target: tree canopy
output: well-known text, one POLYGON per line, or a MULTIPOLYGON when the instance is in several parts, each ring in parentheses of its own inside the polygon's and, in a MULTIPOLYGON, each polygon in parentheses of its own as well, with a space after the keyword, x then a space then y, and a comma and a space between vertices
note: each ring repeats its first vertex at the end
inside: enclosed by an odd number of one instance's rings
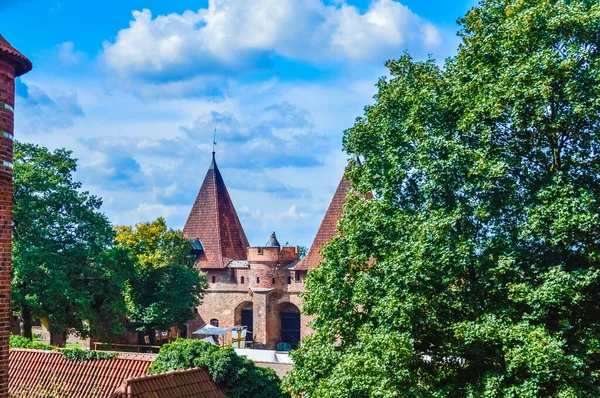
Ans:
POLYGON ((134 275, 129 281, 125 292, 129 315, 129 319, 139 331, 165 330, 174 325, 182 326, 195 316, 191 310, 199 304, 207 285, 206 276, 194 268, 194 260, 191 256, 191 242, 185 239, 181 231, 169 229, 164 219, 160 218, 152 222, 140 223, 133 226, 116 226, 115 246, 129 249, 135 258, 134 267, 134 275))
POLYGON ((344 149, 365 161, 347 171, 356 192, 348 197, 335 239, 325 247, 323 264, 307 276, 304 311, 313 316, 315 334, 303 340, 300 348, 292 354, 296 365, 285 383, 294 396, 313 397, 369 396, 388 397, 518 397, 600 396, 600 55, 600 3, 594 0, 484 0, 461 20, 459 51, 441 67, 432 60, 417 63, 407 55, 387 63, 391 77, 379 79, 374 104, 366 107, 364 115, 344 135, 344 149), (374 199, 363 199, 371 191, 374 199))
POLYGON ((21 314, 24 321, 24 333, 31 338, 31 319, 37 318, 47 321, 55 345, 63 345, 68 331, 85 337, 91 334, 112 335, 121 331, 121 322, 126 310, 122 290, 132 268, 126 252, 112 246, 114 235, 112 226, 104 214, 99 211, 102 200, 81 189, 81 184, 73 179, 73 174, 76 170, 76 159, 71 158, 71 152, 63 149, 53 151, 31 144, 15 142, 14 157, 14 184, 12 297, 13 309, 21 314))
POLYGON ((232 347, 220 348, 214 345, 199 340, 179 339, 172 343, 164 345, 150 368, 150 373, 161 373, 169 371, 197 367, 206 368, 214 382, 223 387, 227 392, 227 397, 236 398, 283 398, 289 396, 280 389, 281 381, 273 370, 268 368, 257 367, 252 361, 237 355, 232 347))

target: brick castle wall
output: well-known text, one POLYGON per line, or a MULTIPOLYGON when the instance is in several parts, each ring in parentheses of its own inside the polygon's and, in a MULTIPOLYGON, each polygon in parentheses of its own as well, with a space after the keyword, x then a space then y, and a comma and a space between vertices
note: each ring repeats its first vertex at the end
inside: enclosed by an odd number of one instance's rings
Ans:
MULTIPOLYGON (((215 318, 221 327, 230 327, 242 324, 241 315, 243 309, 251 309, 253 313, 253 333, 254 342, 264 344, 267 349, 274 349, 280 341, 281 321, 281 312, 302 312, 302 300, 297 293, 304 291, 305 270, 299 272, 286 269, 289 264, 298 260, 298 252, 296 247, 261 247, 249 247, 248 252, 249 269, 216 269, 207 270, 208 287, 202 303, 196 310, 196 318, 188 323, 188 338, 194 338, 193 332, 215 318), (295 276, 299 273, 299 279, 295 276)), ((301 337, 304 338, 313 331, 307 326, 311 318, 301 313, 300 317, 301 337)), ((225 344, 230 344, 230 335, 226 335, 225 344)))
POLYGON ((12 200, 12 177, 14 118, 15 66, 0 59, 0 398, 8 398, 8 370, 10 321, 11 317, 10 299, 11 257, 12 200))

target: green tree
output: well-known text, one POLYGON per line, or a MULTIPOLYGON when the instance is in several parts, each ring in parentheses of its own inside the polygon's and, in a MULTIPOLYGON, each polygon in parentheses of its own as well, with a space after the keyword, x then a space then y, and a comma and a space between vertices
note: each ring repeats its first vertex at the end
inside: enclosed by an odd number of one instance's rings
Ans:
POLYGON ((270 398, 285 397, 289 395, 280 389, 281 381, 272 369, 257 367, 252 361, 237 355, 232 347, 222 348, 199 340, 179 339, 172 343, 164 345, 150 368, 150 373, 161 373, 173 370, 201 367, 206 368, 214 382, 218 384, 227 391, 227 397, 236 398, 270 398))
POLYGON ((45 148, 30 144, 15 142, 14 163, 14 186, 12 308, 22 316, 24 328, 24 335, 31 338, 31 322, 34 317, 47 321, 53 344, 63 346, 68 333, 75 333, 85 337, 94 334, 107 336, 120 332, 120 322, 126 312, 124 298, 121 292, 132 268, 126 252, 111 247, 115 233, 105 215, 98 211, 102 200, 80 189, 82 184, 72 179, 77 165, 69 150, 59 149, 52 152, 45 148))
POLYGON ((154 330, 165 330, 174 325, 182 326, 195 316, 191 310, 199 304, 207 285, 206 276, 194 268, 191 256, 191 242, 185 239, 181 231, 168 229, 164 219, 159 218, 153 222, 141 223, 131 226, 116 227, 115 246, 129 249, 135 258, 135 275, 129 280, 126 292, 126 299, 129 310, 129 319, 136 327, 137 331, 146 331, 153 340, 155 335, 154 330))
POLYGON ((285 384, 295 397, 448 397, 579 397, 600 396, 600 36, 600 2, 588 0, 484 0, 463 18, 459 51, 440 68, 433 61, 415 62, 407 56, 387 63, 391 77, 380 79, 375 101, 344 135, 344 149, 365 159, 362 166, 354 165, 347 173, 359 195, 349 195, 337 237, 324 249, 324 263, 308 275, 304 310, 313 316, 314 335, 307 337, 293 354, 295 365, 285 384), (373 200, 362 199, 367 192, 374 192, 373 200))

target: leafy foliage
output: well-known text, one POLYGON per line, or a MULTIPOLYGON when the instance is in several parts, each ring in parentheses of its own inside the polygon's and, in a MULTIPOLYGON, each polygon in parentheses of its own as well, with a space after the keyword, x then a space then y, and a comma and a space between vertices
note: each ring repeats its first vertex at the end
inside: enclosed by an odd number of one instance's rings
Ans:
POLYGON ((214 381, 225 389, 228 397, 241 398, 259 397, 269 398, 284 397, 288 395, 280 390, 280 380, 272 369, 257 367, 252 361, 237 355, 232 347, 222 348, 199 340, 179 339, 174 342, 163 346, 150 368, 150 373, 160 373, 172 370, 200 367, 206 368, 214 381))
POLYGON ((45 148, 30 144, 16 142, 14 156, 14 201, 12 302, 14 309, 21 314, 25 324, 25 333, 31 335, 31 318, 47 319, 50 332, 55 336, 73 332, 85 337, 91 334, 112 335, 121 331, 121 322, 126 310, 122 291, 132 269, 127 253, 112 247, 114 232, 106 216, 99 211, 102 200, 81 190, 81 184, 73 179, 77 164, 69 151, 58 149, 52 152, 45 148))
POLYGON ((135 275, 127 282, 126 297, 130 321, 135 324, 140 331, 155 329, 164 330, 175 324, 182 325, 194 317, 191 308, 198 305, 207 286, 206 276, 196 270, 190 257, 191 243, 184 238, 181 231, 168 229, 163 218, 158 218, 155 222, 137 224, 133 227, 129 226, 116 227, 115 246, 131 251, 135 259, 135 275))
POLYGON ((118 354, 114 352, 95 351, 79 349, 61 349, 55 346, 45 344, 41 342, 32 340, 22 336, 10 334, 9 344, 10 348, 18 348, 31 349, 55 351, 59 351, 67 358, 71 360, 84 361, 100 359, 110 359, 115 358, 118 354))
POLYGON ((61 350, 62 354, 68 359, 76 361, 85 361, 105 359, 112 359, 117 357, 119 355, 115 352, 98 351, 78 349, 75 349, 65 349, 61 350))
POLYGON ((42 343, 42 342, 33 340, 19 335, 15 335, 11 334, 9 338, 9 344, 10 348, 38 349, 41 350, 55 350, 56 347, 42 343))
POLYGON ((462 19, 461 42, 457 55, 447 60, 443 70, 432 61, 415 62, 408 56, 387 63, 392 78, 379 80, 375 101, 344 135, 344 149, 365 159, 362 166, 355 165, 347 172, 358 194, 349 196, 339 228, 339 236, 326 246, 322 266, 308 275, 304 310, 313 316, 314 333, 292 354, 296 365, 284 382, 293 396, 316 397, 366 396, 391 397, 505 397, 567 397, 600 395, 600 162, 600 2, 587 0, 484 0, 462 19), (369 192, 375 193, 372 200, 362 199, 369 192))

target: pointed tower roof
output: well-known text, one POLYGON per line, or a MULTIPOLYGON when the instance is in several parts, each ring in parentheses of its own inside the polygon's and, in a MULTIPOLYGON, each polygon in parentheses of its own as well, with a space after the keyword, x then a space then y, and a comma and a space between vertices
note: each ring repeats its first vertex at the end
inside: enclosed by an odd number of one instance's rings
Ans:
POLYGON ((312 244, 307 254, 294 268, 294 270, 307 270, 317 268, 323 259, 321 252, 323 245, 331 240, 335 235, 337 228, 337 224, 342 215, 343 205, 346 199, 346 194, 352 184, 344 177, 342 177, 327 211, 323 219, 312 244))
POLYGON ((276 237, 276 235, 274 231, 273 231, 269 238, 264 247, 281 247, 281 246, 276 237))
POLYGON ((11 61, 15 66, 16 76, 20 76, 32 70, 32 64, 29 59, 22 54, 17 50, 0 34, 0 58, 3 56, 11 61))
POLYGON ((184 236, 189 239, 199 239, 204 251, 199 257, 196 264, 201 268, 224 268, 233 260, 246 260, 246 252, 249 244, 220 172, 217 166, 213 151, 213 159, 184 227, 183 232, 184 236))

